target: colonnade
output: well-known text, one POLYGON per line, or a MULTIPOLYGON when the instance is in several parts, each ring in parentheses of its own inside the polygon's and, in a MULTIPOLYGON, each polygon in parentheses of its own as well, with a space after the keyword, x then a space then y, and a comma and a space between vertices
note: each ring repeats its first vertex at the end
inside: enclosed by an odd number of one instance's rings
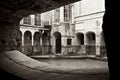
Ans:
POLYGON ((18 49, 27 55, 38 54, 43 54, 47 52, 48 52, 49 46, 50 45, 49 40, 50 34, 49 36, 49 31, 47 30, 33 31, 35 32, 28 30, 24 31, 19 31, 20 33, 21 38, 20 36, 21 39, 19 41, 21 45, 21 47, 20 45, 18 49), (47 50, 44 50, 45 49, 47 50))

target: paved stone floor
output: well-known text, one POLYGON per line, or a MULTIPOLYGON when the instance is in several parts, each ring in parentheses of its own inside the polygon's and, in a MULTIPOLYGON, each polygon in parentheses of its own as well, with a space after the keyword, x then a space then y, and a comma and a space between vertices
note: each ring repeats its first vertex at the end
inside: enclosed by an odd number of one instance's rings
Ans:
POLYGON ((11 51, 5 52, 1 54, 0 55, 0 68, 4 69, 5 70, 11 74, 25 79, 26 80, 64 80, 62 79, 67 80, 108 80, 109 76, 108 72, 108 68, 107 66, 103 68, 99 69, 84 68, 84 67, 78 69, 66 67, 53 65, 51 64, 46 63, 35 60, 27 56, 26 56, 20 52, 15 50, 16 51, 11 51))

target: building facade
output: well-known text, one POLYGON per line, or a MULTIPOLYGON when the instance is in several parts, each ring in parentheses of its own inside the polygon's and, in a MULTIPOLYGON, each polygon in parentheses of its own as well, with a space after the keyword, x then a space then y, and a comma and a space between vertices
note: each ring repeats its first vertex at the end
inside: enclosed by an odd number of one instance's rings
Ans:
POLYGON ((61 7, 51 11, 40 14, 31 15, 21 20, 20 25, 20 29, 21 39, 20 41, 21 47, 19 47, 19 51, 20 50, 27 55, 32 55, 49 54, 68 55, 85 55, 102 56, 106 56, 106 52, 104 40, 104 36, 102 30, 102 21, 105 9, 104 8, 104 0, 97 0, 99 1, 93 0, 85 0, 81 1, 64 6, 61 7), (93 6, 93 3, 97 3, 95 4, 93 6))

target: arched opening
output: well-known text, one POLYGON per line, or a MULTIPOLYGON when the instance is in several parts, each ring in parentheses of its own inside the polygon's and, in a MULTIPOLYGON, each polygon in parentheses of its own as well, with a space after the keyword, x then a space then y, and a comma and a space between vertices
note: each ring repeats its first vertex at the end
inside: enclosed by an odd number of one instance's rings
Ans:
POLYGON ((100 34, 100 52, 101 56, 105 57, 106 55, 106 48, 104 39, 104 35, 102 31, 100 34))
POLYGON ((30 31, 26 31, 24 34, 24 52, 26 55, 30 55, 32 52, 32 33, 30 31))
POLYGON ((17 50, 21 51, 22 53, 22 32, 19 30, 18 29, 17 34, 18 34, 16 38, 17 44, 17 50))
POLYGON ((34 35, 34 41, 33 52, 36 54, 40 54, 41 50, 41 48, 40 43, 41 45, 40 40, 41 34, 39 32, 35 32, 34 35))
POLYGON ((49 46, 48 43, 48 35, 46 31, 44 31, 44 33, 42 35, 42 53, 44 54, 48 53, 49 46))
POLYGON ((55 52, 57 53, 61 53, 61 33, 59 32, 54 32, 53 34, 55 38, 55 52))
POLYGON ((12 44, 13 42, 16 46, 16 49, 22 52, 22 32, 20 30, 16 30, 13 32, 13 36, 16 38, 14 38, 12 44))
POLYGON ((75 48, 76 51, 75 52, 79 54, 84 54, 85 52, 84 39, 84 34, 80 32, 76 34, 76 50, 75 48))
POLYGON ((76 34, 77 38, 78 45, 84 45, 84 34, 82 33, 78 33, 76 34))
POLYGON ((87 39, 86 44, 86 53, 89 55, 95 55, 96 51, 96 46, 95 48, 96 42, 96 38, 94 37, 96 37, 94 32, 87 32, 86 35, 86 41, 87 39))

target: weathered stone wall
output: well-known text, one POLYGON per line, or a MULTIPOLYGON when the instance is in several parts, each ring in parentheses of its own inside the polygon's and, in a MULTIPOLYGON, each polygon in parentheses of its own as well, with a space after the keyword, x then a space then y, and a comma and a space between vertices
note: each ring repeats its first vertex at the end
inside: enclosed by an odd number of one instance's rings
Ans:
POLYGON ((94 46, 86 45, 85 48, 86 46, 85 50, 86 48, 86 54, 89 55, 96 55, 96 46, 94 46))
POLYGON ((19 44, 18 40, 16 39, 19 39, 18 33, 19 27, 19 23, 15 23, 3 22, 4 23, 0 23, 0 51, 5 51, 14 50, 18 48, 19 44))

